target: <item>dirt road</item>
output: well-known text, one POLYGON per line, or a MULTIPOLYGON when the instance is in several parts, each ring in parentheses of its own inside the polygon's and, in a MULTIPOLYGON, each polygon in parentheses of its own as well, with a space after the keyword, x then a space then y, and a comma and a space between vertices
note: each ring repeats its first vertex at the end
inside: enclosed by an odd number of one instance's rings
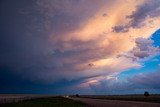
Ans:
POLYGON ((142 102, 128 101, 111 100, 96 99, 84 98, 70 98, 74 100, 80 101, 86 104, 90 107, 160 107, 160 104, 158 103, 152 103, 142 102))

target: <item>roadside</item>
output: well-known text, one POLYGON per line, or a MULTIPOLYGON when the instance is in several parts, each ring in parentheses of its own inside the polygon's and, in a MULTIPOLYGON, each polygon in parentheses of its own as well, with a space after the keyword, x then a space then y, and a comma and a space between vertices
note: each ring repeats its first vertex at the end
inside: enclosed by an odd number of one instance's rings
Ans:
POLYGON ((143 102, 129 101, 112 100, 98 99, 84 98, 80 98, 72 97, 70 98, 76 101, 80 101, 92 107, 160 107, 160 103, 153 103, 143 102))

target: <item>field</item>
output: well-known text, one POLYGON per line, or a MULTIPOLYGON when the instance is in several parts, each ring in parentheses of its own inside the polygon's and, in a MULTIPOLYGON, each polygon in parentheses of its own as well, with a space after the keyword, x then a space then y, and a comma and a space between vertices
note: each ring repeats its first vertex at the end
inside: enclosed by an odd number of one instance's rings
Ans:
POLYGON ((15 94, 1 94, 0 97, 0 107, 85 107, 90 106, 97 107, 101 107, 105 106, 110 107, 119 107, 120 105, 124 107, 130 107, 131 105, 133 106, 140 107, 144 106, 145 107, 160 107, 160 95, 152 95, 148 96, 138 95, 81 95, 63 96, 45 95, 39 95, 19 94, 21 95, 15 94))
POLYGON ((86 106, 82 103, 78 101, 74 101, 70 99, 62 97, 46 97, 42 98, 35 98, 21 101, 9 103, 2 103, 1 102, 0 107, 82 107, 86 106))
POLYGON ((152 95, 145 97, 147 96, 139 95, 106 95, 108 96, 100 95, 83 95, 79 97, 84 98, 100 99, 113 100, 131 101, 134 101, 147 102, 160 103, 160 95, 152 95))
POLYGON ((87 105, 89 105, 89 107, 160 107, 160 103, 155 103, 145 102, 133 101, 129 101, 115 100, 100 99, 86 98, 76 97, 72 97, 72 99, 76 101, 80 101, 86 104, 87 105))

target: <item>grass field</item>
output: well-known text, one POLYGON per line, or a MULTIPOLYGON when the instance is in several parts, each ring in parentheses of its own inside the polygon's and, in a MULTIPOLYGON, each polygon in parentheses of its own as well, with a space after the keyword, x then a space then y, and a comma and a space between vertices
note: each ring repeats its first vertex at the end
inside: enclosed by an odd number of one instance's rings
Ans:
POLYGON ((152 95, 145 97, 147 96, 139 95, 110 95, 112 96, 106 95, 107 96, 103 95, 83 95, 79 97, 89 98, 98 99, 116 100, 129 101, 136 101, 147 102, 160 103, 160 95, 152 95))
POLYGON ((0 104, 0 107, 82 107, 86 106, 82 103, 77 101, 73 101, 73 100, 61 97, 49 97, 47 98, 39 98, 28 100, 23 101, 15 103, 10 103, 0 104))

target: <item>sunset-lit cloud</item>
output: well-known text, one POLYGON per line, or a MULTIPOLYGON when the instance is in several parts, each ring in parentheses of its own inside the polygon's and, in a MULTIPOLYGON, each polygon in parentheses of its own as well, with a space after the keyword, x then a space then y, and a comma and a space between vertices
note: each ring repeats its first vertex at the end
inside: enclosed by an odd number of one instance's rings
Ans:
MULTIPOLYGON (((82 0, 36 0, 30 3, 24 0, 24 2, 19 2, 6 11, 6 14, 2 13, 2 17, 1 21, 4 26, 2 33, 4 35, 0 41, 2 45, 0 47, 2 54, 0 54, 0 66, 4 69, 13 69, 10 72, 18 76, 23 80, 28 80, 32 82, 52 84, 62 81, 70 82, 82 80, 80 83, 72 85, 72 87, 88 87, 92 89, 94 88, 102 87, 105 82, 107 83, 105 88, 115 89, 118 87, 127 87, 122 83, 118 82, 118 76, 125 71, 133 69, 140 69, 144 67, 144 63, 154 57, 158 56, 160 53, 160 48, 153 44, 157 42, 151 39, 152 34, 160 28, 160 2, 157 0, 82 0), (9 15, 13 13, 13 19, 9 15), (24 3, 28 3, 24 7, 24 3)), ((5 5, 9 6, 8 2, 4 2, 3 11, 5 10, 5 5)))
MULTIPOLYGON (((158 16, 154 17, 149 17, 148 19, 147 14, 148 15, 152 14, 147 12, 145 13, 147 18, 141 19, 139 23, 145 23, 145 25, 140 27, 139 28, 139 29, 133 27, 127 26, 129 30, 121 33, 119 32, 113 32, 112 28, 120 24, 126 25, 126 24, 130 23, 131 20, 138 20, 138 19, 128 16, 132 16, 137 13, 138 15, 139 9, 144 3, 148 3, 150 1, 139 1, 137 2, 133 0, 133 1, 124 2, 124 1, 120 1, 110 2, 103 6, 103 5, 94 12, 91 17, 81 22, 80 26, 75 29, 65 33, 61 35, 56 38, 54 34, 55 33, 51 34, 51 42, 53 42, 53 47, 57 44, 57 48, 65 53, 66 52, 71 52, 73 51, 77 54, 72 54, 72 57, 70 58, 65 59, 64 63, 68 63, 68 62, 72 63, 76 70, 80 70, 83 74, 87 76, 90 75, 95 75, 99 74, 97 72, 103 73, 102 72, 102 71, 107 72, 119 72, 119 73, 127 69, 132 68, 140 67, 142 65, 139 63, 134 61, 130 58, 117 58, 116 56, 126 53, 133 50, 134 48, 134 56, 139 56, 140 58, 140 52, 136 51, 134 47, 136 47, 136 42, 137 38, 149 38, 155 30, 159 28, 160 21, 158 16), (87 64, 92 64, 93 66, 88 67, 87 64), (103 16, 104 13, 107 13, 107 16, 103 16), (126 63, 122 67, 121 63, 126 63), (117 6, 116 5, 120 3, 121 2, 121 5, 117 6), (61 44, 58 43, 57 42, 61 41, 61 44), (152 23, 149 21, 152 20, 152 23), (90 72, 92 73, 88 73, 88 71, 90 72), (125 9, 128 8, 127 10, 125 9), (60 45, 61 47, 58 46, 60 45)), ((141 50, 141 54, 144 53, 141 50)), ((147 57, 149 53, 147 53, 146 57, 147 57)), ((152 49, 157 49, 153 47, 152 49)), ((149 6, 150 9, 150 5, 146 5, 149 6)))

